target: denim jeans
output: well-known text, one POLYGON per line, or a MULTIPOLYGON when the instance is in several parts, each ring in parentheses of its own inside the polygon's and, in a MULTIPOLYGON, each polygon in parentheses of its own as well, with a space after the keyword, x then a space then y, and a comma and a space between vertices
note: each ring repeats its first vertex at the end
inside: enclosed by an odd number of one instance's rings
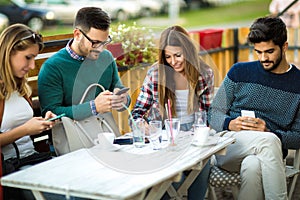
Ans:
POLYGON ((181 124, 180 126, 180 130, 183 131, 190 131, 192 129, 193 123, 192 121, 191 123, 181 124))
MULTIPOLYGON (((209 160, 200 173, 189 188, 188 191, 188 200, 201 200, 205 199, 205 195, 208 187, 208 183, 211 166, 210 165, 210 160, 209 160)), ((182 184, 189 173, 189 171, 185 171, 185 174, 184 172, 180 181, 172 184, 175 189, 178 189, 180 186, 182 184)), ((169 199, 166 194, 163 198, 163 200, 168 199, 169 199)))

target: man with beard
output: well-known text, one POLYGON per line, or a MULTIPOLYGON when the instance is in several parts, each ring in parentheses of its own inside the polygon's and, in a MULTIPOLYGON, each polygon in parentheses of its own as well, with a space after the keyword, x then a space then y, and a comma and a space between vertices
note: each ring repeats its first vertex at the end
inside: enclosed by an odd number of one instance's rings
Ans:
POLYGON ((95 115, 110 112, 112 108, 120 111, 124 110, 123 105, 130 105, 130 98, 128 94, 124 93, 120 95, 114 95, 119 89, 124 87, 121 82, 115 61, 111 53, 103 48, 112 41, 109 35, 109 29, 111 21, 107 13, 100 8, 92 7, 84 7, 78 11, 75 19, 73 32, 74 38, 70 40, 66 46, 44 62, 38 77, 39 100, 41 104, 42 113, 45 114, 49 109, 59 115, 65 113, 69 118, 80 120, 95 115), (89 93, 84 103, 78 104, 85 90, 93 83, 98 83, 104 87, 106 91, 100 91, 100 89, 96 89, 89 93))
POLYGON ((239 195, 239 199, 287 199, 287 194, 285 170, 283 159, 287 154, 287 149, 300 149, 300 72, 295 65, 291 64, 287 61, 286 54, 288 49, 286 24, 279 18, 265 17, 257 19, 252 25, 248 36, 248 41, 254 45, 254 50, 258 57, 259 61, 240 63, 234 64, 228 73, 218 91, 209 110, 208 118, 211 128, 215 129, 217 132, 224 131, 226 136, 236 138, 236 142, 228 147, 226 155, 220 156, 216 156, 216 165, 226 170, 233 172, 240 172, 241 178, 241 187, 239 195), (248 112, 256 115, 251 117, 242 115, 244 109, 248 112))

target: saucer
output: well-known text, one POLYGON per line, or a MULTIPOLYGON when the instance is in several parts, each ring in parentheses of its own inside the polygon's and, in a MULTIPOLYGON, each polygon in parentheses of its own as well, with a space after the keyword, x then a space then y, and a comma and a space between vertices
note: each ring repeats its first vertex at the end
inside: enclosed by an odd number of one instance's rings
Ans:
POLYGON ((205 147, 206 146, 212 146, 217 144, 218 142, 218 140, 212 138, 208 138, 208 140, 204 143, 200 143, 196 141, 194 141, 193 140, 192 145, 197 146, 205 147))
POLYGON ((121 149, 121 145, 117 144, 111 144, 113 145, 109 147, 111 148, 107 148, 104 150, 111 151, 117 151, 121 149))
POLYGON ((104 147, 100 145, 95 145, 95 149, 96 148, 102 151, 117 151, 121 149, 121 145, 117 144, 112 144, 109 146, 104 147))

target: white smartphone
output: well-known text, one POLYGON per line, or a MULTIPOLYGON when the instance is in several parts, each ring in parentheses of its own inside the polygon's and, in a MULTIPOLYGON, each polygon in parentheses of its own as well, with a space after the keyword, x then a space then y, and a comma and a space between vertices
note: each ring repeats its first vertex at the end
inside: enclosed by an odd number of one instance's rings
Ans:
POLYGON ((244 116, 251 117, 255 118, 255 112, 254 111, 246 110, 241 110, 241 116, 244 116))
POLYGON ((128 91, 130 88, 126 87, 119 90, 119 91, 114 94, 116 95, 120 95, 128 91))

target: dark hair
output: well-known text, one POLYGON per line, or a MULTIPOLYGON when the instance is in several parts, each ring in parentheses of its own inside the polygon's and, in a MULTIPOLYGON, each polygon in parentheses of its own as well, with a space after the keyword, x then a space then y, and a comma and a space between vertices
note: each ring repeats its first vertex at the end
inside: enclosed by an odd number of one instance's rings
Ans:
POLYGON ((263 17, 255 20, 255 22, 251 25, 249 34, 248 35, 248 40, 249 42, 254 44, 255 43, 266 42, 271 40, 273 41, 275 45, 279 45, 281 48, 283 45, 287 40, 287 31, 285 23, 278 17, 263 17))
POLYGON ((109 29, 111 22, 111 20, 107 13, 100 8, 98 7, 83 7, 78 11, 76 15, 74 24, 74 28, 80 28, 85 31, 87 32, 92 28, 99 29, 105 31, 109 29))

